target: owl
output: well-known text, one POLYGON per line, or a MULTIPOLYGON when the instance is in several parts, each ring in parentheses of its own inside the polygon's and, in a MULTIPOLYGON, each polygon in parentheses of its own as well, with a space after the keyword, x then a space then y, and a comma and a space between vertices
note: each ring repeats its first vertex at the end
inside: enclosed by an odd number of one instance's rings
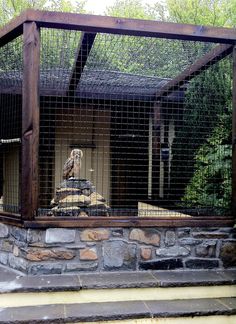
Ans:
POLYGON ((70 156, 66 161, 63 168, 63 179, 68 179, 71 177, 78 179, 80 178, 81 162, 83 156, 83 152, 79 149, 73 149, 71 152, 70 156))

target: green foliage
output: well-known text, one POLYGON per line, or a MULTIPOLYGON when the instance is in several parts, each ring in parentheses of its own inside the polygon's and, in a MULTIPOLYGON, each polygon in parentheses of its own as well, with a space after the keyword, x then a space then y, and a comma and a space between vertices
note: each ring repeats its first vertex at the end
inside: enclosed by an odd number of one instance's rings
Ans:
POLYGON ((219 120, 211 135, 203 145, 199 149, 195 157, 195 172, 189 184, 186 189, 185 194, 182 200, 187 207, 202 207, 206 208, 207 207, 212 208, 216 214, 226 214, 230 212, 231 200, 231 169, 232 149, 229 143, 231 135, 230 129, 231 127, 231 114, 227 113, 217 117, 219 120))

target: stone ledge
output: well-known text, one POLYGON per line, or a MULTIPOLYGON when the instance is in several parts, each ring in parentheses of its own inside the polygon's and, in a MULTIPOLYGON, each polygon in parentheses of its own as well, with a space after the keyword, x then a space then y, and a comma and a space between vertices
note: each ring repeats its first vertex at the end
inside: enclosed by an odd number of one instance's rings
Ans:
POLYGON ((117 272, 90 273, 86 273, 78 275, 74 274, 66 275, 58 275, 26 276, 22 276, 10 270, 6 273, 7 269, 6 267, 0 267, 0 293, 13 292, 61 291, 77 291, 83 289, 104 289, 127 288, 140 288, 163 287, 179 287, 210 286, 227 285, 236 284, 236 270, 227 270, 221 271, 209 270, 189 271, 185 270, 177 271, 159 271, 137 272, 117 272))
POLYGON ((18 307, 3 309, 1 311, 0 323, 9 324, 18 322, 17 323, 25 324, 30 322, 39 323, 57 323, 74 322, 118 320, 145 318, 159 318, 200 316, 223 315, 236 315, 236 298, 222 298, 218 299, 196 299, 192 300, 158 301, 146 301, 145 303, 141 301, 125 302, 115 302, 99 303, 79 304, 70 304, 66 305, 62 304, 58 305, 18 307))

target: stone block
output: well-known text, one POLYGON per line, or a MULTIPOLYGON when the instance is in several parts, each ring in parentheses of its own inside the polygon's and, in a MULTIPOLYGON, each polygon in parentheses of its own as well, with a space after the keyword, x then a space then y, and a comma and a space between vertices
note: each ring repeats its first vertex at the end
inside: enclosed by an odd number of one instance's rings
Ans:
POLYGON ((140 250, 140 255, 143 260, 150 260, 152 256, 152 249, 150 248, 145 247, 141 247, 140 250))
POLYGON ((8 237, 9 233, 9 230, 7 225, 3 224, 0 223, 0 238, 4 238, 8 237))
POLYGON ((165 245, 168 246, 174 246, 176 241, 176 235, 174 231, 172 231, 168 230, 167 232, 166 230, 165 237, 165 245))
POLYGON ((140 229, 132 229, 129 236, 129 239, 135 241, 156 246, 159 246, 160 244, 160 235, 158 231, 154 229, 144 229, 146 230, 140 229))
POLYGON ((219 266, 219 260, 217 259, 209 259, 197 258, 193 258, 185 261, 185 266, 186 268, 195 269, 211 269, 218 268, 219 266))
POLYGON ((110 235, 110 232, 108 230, 104 229, 88 229, 81 232, 80 237, 81 241, 99 241, 108 240, 110 235))
POLYGON ((195 250, 196 256, 201 257, 216 257, 216 242, 214 241, 207 241, 200 245, 196 246, 195 250))
POLYGON ((51 264, 46 263, 44 264, 42 264, 32 265, 29 270, 29 273, 33 275, 42 275, 57 274, 61 274, 62 272, 63 265, 62 264, 54 263, 49 263, 51 264))
POLYGON ((12 240, 5 240, 3 241, 2 242, 1 251, 10 252, 14 251, 13 250, 13 248, 14 244, 12 240))
POLYGON ((136 245, 119 240, 115 240, 117 241, 105 242, 104 241, 103 247, 104 269, 136 269, 136 261, 137 257, 136 250, 136 245))
POLYGON ((123 229, 115 229, 113 230, 112 231, 112 236, 117 237, 123 237, 124 233, 123 229))
POLYGON ((65 271, 68 272, 88 271, 93 271, 97 270, 98 266, 98 262, 86 262, 82 263, 68 263, 66 266, 65 271))
POLYGON ((181 259, 177 258, 169 258, 171 259, 153 260, 152 260, 144 262, 140 262, 139 267, 142 270, 171 270, 183 268, 183 263, 181 259))
POLYGON ((214 232, 196 232, 192 233, 193 238, 206 239, 226 239, 230 236, 226 233, 214 232))
POLYGON ((184 256, 188 256, 190 253, 190 248, 183 247, 177 246, 172 246, 174 247, 161 248, 156 250, 156 254, 157 256, 166 257, 173 257, 184 256))
POLYGON ((75 241, 76 230, 75 232, 75 230, 59 228, 50 228, 46 230, 46 234, 45 241, 47 243, 71 243, 75 241))
POLYGON ((191 229, 189 228, 181 228, 177 230, 177 234, 178 238, 190 237, 189 236, 191 232, 191 229))
POLYGON ((194 246, 202 243, 203 241, 204 240, 196 239, 190 237, 188 238, 182 238, 178 240, 180 241, 178 241, 181 246, 186 246, 186 245, 190 246, 194 246))
POLYGON ((30 244, 43 242, 44 240, 44 231, 32 229, 28 229, 27 234, 27 242, 30 244))
POLYGON ((11 235, 17 240, 22 242, 26 242, 27 240, 27 230, 23 228, 13 227, 12 227, 11 231, 11 235))
POLYGON ((28 267, 28 262, 24 259, 20 257, 17 257, 13 255, 9 255, 9 263, 10 267, 11 267, 20 271, 26 272, 28 267))
POLYGON ((223 263, 223 265, 225 268, 232 267, 236 267, 236 240, 231 240, 233 241, 223 242, 221 247, 220 250, 220 257, 223 263))
POLYGON ((75 256, 75 252, 66 250, 67 249, 44 249, 32 248, 28 248, 24 251, 26 255, 25 256, 26 259, 32 261, 37 262, 49 260, 70 260, 74 258, 75 256))
POLYGON ((9 254, 5 252, 2 252, 1 250, 0 255, 0 263, 4 265, 7 265, 8 264, 8 260, 9 254))
POLYGON ((88 261, 97 260, 98 258, 97 254, 97 250, 94 248, 84 248, 86 249, 81 249, 79 252, 79 256, 80 260, 84 260, 88 261))

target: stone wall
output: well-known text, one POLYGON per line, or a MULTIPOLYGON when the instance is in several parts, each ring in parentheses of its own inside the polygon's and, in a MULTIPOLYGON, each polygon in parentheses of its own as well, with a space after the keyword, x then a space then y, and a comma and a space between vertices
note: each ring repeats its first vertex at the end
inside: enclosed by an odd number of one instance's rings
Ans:
POLYGON ((55 274, 85 271, 140 271, 152 269, 160 270, 175 269, 211 269, 236 267, 236 230, 231 228, 131 228, 66 229, 62 228, 51 228, 44 230, 26 229, 0 224, 0 263, 29 274, 55 274))

